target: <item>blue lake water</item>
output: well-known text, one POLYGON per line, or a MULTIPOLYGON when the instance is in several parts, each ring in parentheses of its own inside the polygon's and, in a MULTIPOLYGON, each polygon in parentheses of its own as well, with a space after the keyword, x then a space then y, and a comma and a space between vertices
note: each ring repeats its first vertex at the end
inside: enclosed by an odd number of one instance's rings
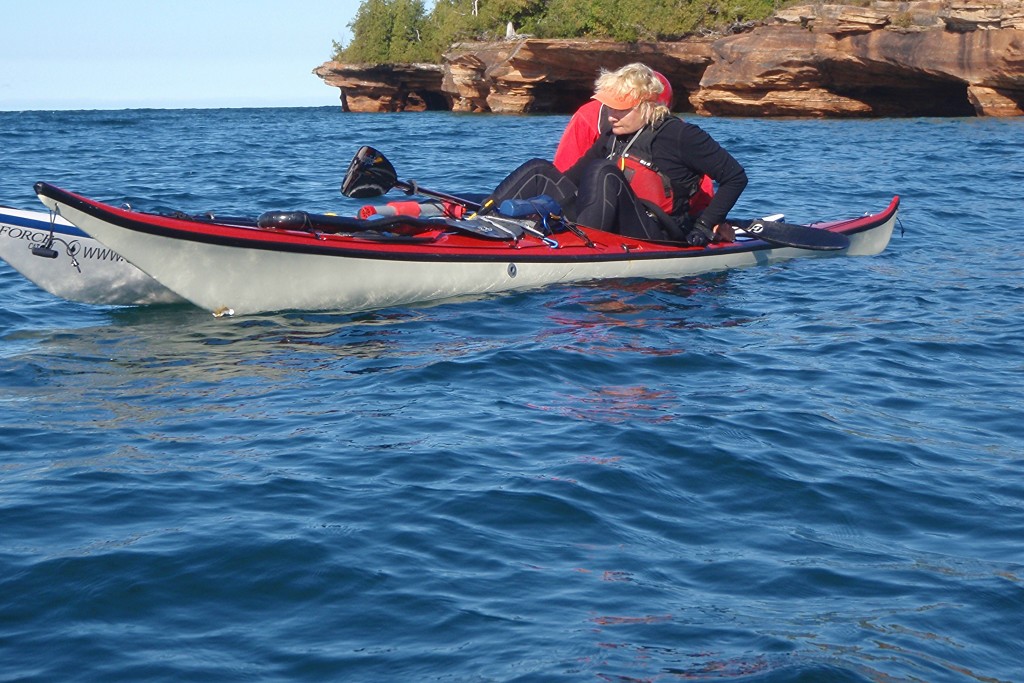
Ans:
MULTIPOLYGON (((796 223, 881 211, 895 193, 902 197, 901 223, 888 249, 877 257, 809 260, 662 282, 614 281, 348 315, 299 312, 219 319, 188 305, 142 308, 88 306, 55 299, 0 264, 0 681, 857 681, 1024 681, 1024 240, 1024 120, 928 119, 863 121, 703 119, 697 121, 733 152, 752 179, 734 214, 781 212, 796 223)), ((441 191, 485 191, 530 156, 550 156, 567 116, 344 115, 332 108, 0 113, 0 204, 42 211, 30 188, 41 179, 93 197, 132 206, 254 215, 266 209, 356 210, 337 190, 349 159, 361 144, 374 144, 393 160, 401 177, 441 191)))

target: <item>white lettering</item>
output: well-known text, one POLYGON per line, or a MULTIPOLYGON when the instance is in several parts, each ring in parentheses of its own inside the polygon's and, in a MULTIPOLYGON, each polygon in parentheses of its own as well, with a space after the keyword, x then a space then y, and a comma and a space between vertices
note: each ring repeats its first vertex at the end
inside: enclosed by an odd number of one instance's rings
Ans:
POLYGON ((0 236, 5 236, 11 239, 18 240, 23 240, 38 243, 45 242, 48 233, 4 224, 0 224, 0 236))

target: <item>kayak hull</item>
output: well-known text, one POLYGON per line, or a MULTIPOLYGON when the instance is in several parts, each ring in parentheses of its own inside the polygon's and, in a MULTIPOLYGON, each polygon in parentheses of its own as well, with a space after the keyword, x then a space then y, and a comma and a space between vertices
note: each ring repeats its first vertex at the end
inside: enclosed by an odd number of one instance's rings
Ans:
POLYGON ((52 221, 48 213, 0 207, 0 258, 40 288, 56 296, 72 301, 95 304, 130 305, 184 302, 181 298, 115 252, 59 216, 52 221), (51 258, 33 252, 49 245, 51 258))
POLYGON ((586 229, 590 243, 570 232, 556 234, 557 246, 528 235, 512 243, 440 231, 417 240, 259 228, 153 215, 109 206, 40 182, 36 188, 41 200, 54 211, 127 259, 164 286, 189 301, 216 314, 248 314, 291 309, 357 311, 464 296, 541 287, 554 284, 614 278, 676 278, 710 271, 764 265, 789 258, 877 254, 887 246, 896 218, 898 197, 880 214, 826 224, 823 228, 847 234, 851 244, 838 252, 773 246, 756 239, 696 248, 648 242, 586 229))

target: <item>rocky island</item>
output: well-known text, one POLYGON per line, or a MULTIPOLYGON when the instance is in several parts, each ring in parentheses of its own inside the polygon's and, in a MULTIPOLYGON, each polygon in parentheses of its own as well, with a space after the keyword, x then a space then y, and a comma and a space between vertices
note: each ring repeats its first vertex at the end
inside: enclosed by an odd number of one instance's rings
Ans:
POLYGON ((675 42, 618 43, 611 41, 574 39, 546 40, 514 35, 500 42, 454 44, 444 55, 442 64, 362 65, 327 62, 313 70, 327 85, 339 88, 343 111, 364 112, 444 110, 517 114, 572 112, 592 94, 593 81, 601 67, 611 69, 639 60, 664 73, 674 85, 677 111, 726 116, 873 117, 936 116, 1024 116, 1024 0, 876 0, 867 6, 819 4, 788 7, 764 22, 738 27, 730 35, 698 36, 675 42))

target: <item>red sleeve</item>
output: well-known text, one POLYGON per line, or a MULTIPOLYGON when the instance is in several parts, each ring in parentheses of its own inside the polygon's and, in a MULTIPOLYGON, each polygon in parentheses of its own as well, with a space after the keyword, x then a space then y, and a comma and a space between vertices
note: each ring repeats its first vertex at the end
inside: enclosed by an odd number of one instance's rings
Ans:
POLYGON ((563 172, 572 166, 592 145, 599 136, 599 119, 601 107, 601 103, 595 100, 591 100, 578 109, 571 119, 563 133, 558 145, 553 162, 556 168, 563 172))

